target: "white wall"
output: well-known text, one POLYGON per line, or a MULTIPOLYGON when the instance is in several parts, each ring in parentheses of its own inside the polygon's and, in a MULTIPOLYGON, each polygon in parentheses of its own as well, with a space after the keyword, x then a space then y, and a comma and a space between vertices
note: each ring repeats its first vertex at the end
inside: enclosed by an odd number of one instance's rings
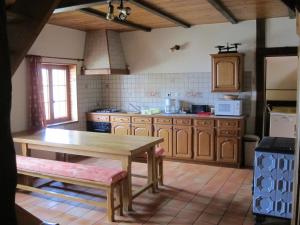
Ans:
MULTIPOLYGON (((85 37, 85 32, 75 30, 52 25, 46 25, 38 37, 31 49, 29 50, 28 54, 32 54, 46 56, 62 57, 79 58, 83 58, 84 45, 85 37)), ((13 132, 24 130, 27 128, 27 102, 26 73, 27 69, 25 59, 21 64, 18 69, 15 73, 13 77, 13 91, 11 119, 13 132)), ((76 61, 64 61, 61 60, 58 62, 77 63, 76 61)))
MULTIPOLYGON (((248 80, 252 83, 252 105, 255 106, 255 76, 254 72, 256 26, 255 21, 247 21, 234 25, 229 23, 193 26, 191 29, 175 28, 156 29, 149 33, 139 31, 122 33, 121 35, 125 56, 130 68, 132 74, 145 74, 158 73, 162 75, 168 73, 210 72, 211 71, 209 54, 218 52, 214 45, 238 42, 244 44, 240 47, 240 51, 246 53, 245 70, 252 73, 252 79, 248 80), (170 48, 176 44, 183 45, 183 50, 171 53, 170 48)), ((79 58, 83 57, 85 37, 85 32, 75 30, 47 24, 30 50, 29 54, 49 56, 79 58)), ((26 63, 22 62, 13 78, 12 126, 12 131, 18 131, 26 129, 27 121, 26 63)), ((295 20, 291 20, 286 18, 267 19, 267 47, 284 46, 294 46, 298 45, 298 38, 295 31, 295 20)), ((101 97, 100 91, 96 94, 101 85, 99 78, 79 77, 79 97, 82 101, 78 101, 79 107, 82 112, 97 106, 101 97)), ((84 115, 81 113, 79 120, 84 120, 84 115)), ((252 115, 255 111, 255 107, 252 107, 252 115)))
POLYGON ((225 45, 227 42, 232 43, 238 42, 243 43, 239 51, 246 53, 246 60, 245 69, 250 71, 254 70, 255 43, 256 35, 255 31, 256 27, 255 21, 247 21, 234 25, 227 23, 208 25, 200 25, 187 29, 178 27, 174 28, 156 29, 149 33, 139 31, 122 33, 121 36, 126 59, 130 69, 131 73, 135 74, 148 73, 177 73, 200 72, 211 72, 211 63, 209 54, 217 53, 216 45, 225 45), (183 49, 172 53, 169 49, 176 44, 183 45, 183 49))
MULTIPOLYGON (((132 74, 151 73, 166 73, 211 72, 211 63, 209 55, 217 52, 216 45, 223 45, 229 43, 239 42, 243 44, 238 50, 246 54, 245 63, 245 71, 254 71, 255 67, 256 29, 256 21, 252 20, 239 23, 235 25, 227 23, 204 25, 198 25, 188 29, 179 27, 173 28, 156 29, 149 33, 140 31, 122 33, 121 36, 126 59, 132 74), (172 53, 169 49, 176 44, 183 45, 183 49, 172 53)), ((296 34, 296 23, 295 19, 283 18, 266 19, 266 46, 268 47, 298 46, 299 40, 296 34)))
POLYGON ((299 38, 296 33, 296 21, 295 19, 283 18, 274 18, 266 21, 266 47, 277 47, 294 46, 298 46, 299 44, 299 38))

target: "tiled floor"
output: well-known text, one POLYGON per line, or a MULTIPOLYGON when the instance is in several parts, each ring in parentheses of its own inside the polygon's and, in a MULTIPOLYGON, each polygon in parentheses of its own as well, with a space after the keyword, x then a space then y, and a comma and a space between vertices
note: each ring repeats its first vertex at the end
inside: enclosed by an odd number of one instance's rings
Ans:
MULTIPOLYGON (((134 212, 122 217, 116 216, 117 222, 111 224, 123 225, 129 224, 133 225, 148 224, 146 225, 169 224, 188 225, 192 224, 197 225, 253 225, 254 221, 251 211, 251 193, 252 171, 244 169, 225 168, 202 165, 166 161, 164 166, 165 170, 165 186, 161 187, 159 193, 153 194, 146 192, 141 195, 134 200, 134 212)), ((24 193, 19 192, 17 195, 17 203, 38 217, 51 222, 57 222, 61 225, 103 225, 110 224, 106 220, 105 209, 97 208, 77 203, 51 198, 44 198, 40 195, 24 193)), ((88 198, 98 199, 95 194, 100 194, 97 190, 89 190, 71 186, 64 186, 59 183, 55 183, 48 188, 66 192, 73 195, 79 195, 88 198), (82 191, 90 191, 90 195, 83 194, 82 191), (75 192, 69 189, 78 190, 75 192)), ((112 167, 118 166, 118 162, 90 159, 85 159, 82 163, 96 164, 100 163, 112 167)), ((138 174, 146 174, 146 164, 134 163, 134 172, 138 174)), ((136 186, 146 181, 140 178, 134 178, 133 182, 136 186)))

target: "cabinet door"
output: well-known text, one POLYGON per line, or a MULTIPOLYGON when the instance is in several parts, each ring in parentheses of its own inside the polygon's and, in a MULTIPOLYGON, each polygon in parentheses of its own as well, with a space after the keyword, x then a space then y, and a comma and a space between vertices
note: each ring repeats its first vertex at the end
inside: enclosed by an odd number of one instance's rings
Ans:
POLYGON ((238 138, 221 137, 217 137, 217 142, 216 140, 217 146, 217 160, 218 162, 233 163, 237 163, 238 161, 238 155, 239 143, 238 138))
POLYGON ((228 91, 232 92, 241 90, 240 89, 240 59, 237 55, 232 57, 213 57, 213 66, 212 71, 213 69, 213 80, 212 85, 213 83, 212 91, 228 91))
POLYGON ((165 150, 165 155, 168 156, 172 156, 172 146, 173 132, 172 125, 155 125, 154 128, 154 135, 155 137, 159 137, 164 138, 164 140, 163 142, 159 144, 159 146, 164 148, 165 150))
POLYGON ((131 134, 137 136, 152 136, 152 125, 150 124, 132 124, 131 130, 131 134))
POLYGON ((117 135, 129 135, 131 134, 130 129, 130 124, 124 123, 112 123, 112 132, 110 133, 117 135))
POLYGON ((194 128, 194 137, 193 141, 194 147, 194 159, 197 160, 210 160, 208 161, 214 160, 214 129, 208 129, 194 128))
POLYGON ((190 158, 188 159, 192 158, 192 127, 190 126, 174 126, 173 131, 173 156, 180 158, 185 158, 183 159, 190 158))

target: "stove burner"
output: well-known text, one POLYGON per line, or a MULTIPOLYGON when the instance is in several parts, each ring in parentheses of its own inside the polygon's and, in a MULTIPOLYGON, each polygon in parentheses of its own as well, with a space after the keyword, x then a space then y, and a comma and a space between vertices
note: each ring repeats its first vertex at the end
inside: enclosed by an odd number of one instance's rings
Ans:
POLYGON ((101 109, 97 109, 92 112, 103 113, 112 113, 119 112, 121 111, 115 108, 105 108, 101 109))

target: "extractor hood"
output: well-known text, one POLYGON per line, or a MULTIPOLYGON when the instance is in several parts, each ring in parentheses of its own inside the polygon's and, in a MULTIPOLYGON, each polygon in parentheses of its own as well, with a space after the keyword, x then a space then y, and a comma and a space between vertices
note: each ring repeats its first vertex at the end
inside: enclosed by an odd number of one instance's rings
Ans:
POLYGON ((122 74, 129 74, 128 68, 126 64, 122 45, 120 37, 120 33, 114 31, 106 30, 97 30, 93 31, 88 31, 86 36, 85 49, 83 71, 83 75, 99 75, 122 74))

